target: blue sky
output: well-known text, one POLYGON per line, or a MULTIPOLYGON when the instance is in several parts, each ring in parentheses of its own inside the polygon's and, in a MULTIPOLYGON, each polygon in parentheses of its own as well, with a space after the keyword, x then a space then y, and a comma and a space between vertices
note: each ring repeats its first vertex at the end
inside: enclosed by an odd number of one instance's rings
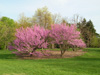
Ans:
POLYGON ((0 17, 5 16, 9 17, 15 20, 18 20, 19 16, 19 14, 24 13, 27 17, 31 17, 33 14, 34 16, 34 14, 37 9, 37 8, 41 8, 42 7, 47 6, 50 12, 54 14, 55 13, 60 13, 61 16, 71 18, 74 14, 78 14, 83 17, 84 17, 88 20, 90 20, 90 18, 93 22, 95 28, 98 34, 99 33, 100 35, 100 28, 99 30, 100 26, 100 0, 0 0, 0 17))

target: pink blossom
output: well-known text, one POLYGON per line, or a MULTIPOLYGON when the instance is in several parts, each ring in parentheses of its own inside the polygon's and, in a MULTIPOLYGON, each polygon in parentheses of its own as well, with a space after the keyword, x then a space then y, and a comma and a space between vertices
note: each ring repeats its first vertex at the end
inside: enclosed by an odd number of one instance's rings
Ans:
POLYGON ((68 26, 70 25, 66 26, 66 24, 55 24, 51 26, 50 36, 49 34, 49 36, 55 40, 50 41, 53 43, 60 44, 58 45, 63 44, 64 44, 68 46, 71 45, 83 48, 87 46, 86 45, 83 41, 80 36, 80 32, 76 30, 78 29, 77 28, 75 24, 73 25, 72 25, 68 26))
POLYGON ((48 35, 49 31, 50 30, 47 30, 39 26, 36 26, 36 25, 32 28, 27 27, 26 29, 22 27, 23 28, 17 29, 15 30, 17 31, 15 35, 16 37, 16 38, 13 43, 15 45, 9 46, 12 50, 12 48, 17 50, 18 54, 19 52, 22 53, 28 53, 31 54, 31 53, 35 54, 31 51, 35 50, 34 51, 39 48, 47 48, 48 43, 47 43, 46 39, 48 35))

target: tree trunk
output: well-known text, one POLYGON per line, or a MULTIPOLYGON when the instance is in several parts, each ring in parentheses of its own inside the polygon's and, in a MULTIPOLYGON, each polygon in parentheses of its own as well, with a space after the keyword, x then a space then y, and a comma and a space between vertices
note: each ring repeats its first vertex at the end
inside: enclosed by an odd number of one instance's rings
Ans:
POLYGON ((54 44, 52 44, 52 49, 54 49, 54 44))
MULTIPOLYGON (((38 48, 34 48, 32 52, 32 53, 36 51, 35 50, 38 48)), ((32 57, 32 54, 30 54, 30 57, 32 57)))
POLYGON ((65 45, 60 45, 61 54, 61 58, 62 57, 66 50, 65 47, 65 45), (63 46, 63 47, 62 48, 62 46, 63 46))
POLYGON ((75 47, 73 46, 72 45, 72 50, 75 51, 75 47))
POLYGON ((61 50, 61 57, 62 57, 66 50, 61 50))

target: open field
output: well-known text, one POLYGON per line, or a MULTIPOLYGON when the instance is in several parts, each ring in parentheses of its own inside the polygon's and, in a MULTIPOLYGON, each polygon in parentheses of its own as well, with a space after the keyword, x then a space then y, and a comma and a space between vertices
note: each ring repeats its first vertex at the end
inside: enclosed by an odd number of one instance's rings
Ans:
POLYGON ((35 59, 30 60, 26 59, 28 60, 23 59, 23 60, 18 58, 13 54, 10 53, 12 52, 5 50, 0 50, 0 75, 100 75, 100 48, 88 48, 84 50, 88 52, 84 54, 84 55, 71 58, 55 59, 43 59, 33 60, 35 59))

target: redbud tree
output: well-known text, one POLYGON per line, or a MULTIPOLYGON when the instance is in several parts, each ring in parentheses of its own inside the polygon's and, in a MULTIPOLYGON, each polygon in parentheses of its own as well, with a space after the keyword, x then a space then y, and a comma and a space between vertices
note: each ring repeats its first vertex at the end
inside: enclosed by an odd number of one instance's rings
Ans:
POLYGON ((10 49, 16 49, 17 51, 13 53, 16 53, 17 55, 22 54, 26 54, 24 53, 29 54, 30 54, 30 56, 34 55, 32 54, 37 55, 35 54, 40 55, 42 54, 38 52, 36 52, 35 53, 36 49, 41 48, 47 48, 47 46, 48 44, 46 39, 48 36, 49 31, 39 26, 36 26, 36 25, 32 28, 27 27, 25 30, 23 27, 19 29, 16 30, 16 35, 15 33, 16 39, 14 41, 12 46, 9 46, 10 49))
POLYGON ((52 39, 52 43, 57 44, 60 46, 61 53, 61 57, 69 47, 70 46, 76 46, 82 48, 86 47, 85 43, 83 41, 80 36, 80 32, 76 30, 78 29, 77 28, 76 25, 69 25, 71 26, 67 25, 66 27, 66 24, 55 24, 51 26, 51 30, 49 36, 50 34, 50 36, 53 40, 52 39))
POLYGON ((47 30, 39 26, 35 26, 32 28, 26 27, 28 28, 23 29, 25 28, 21 28, 16 30, 16 35, 15 33, 16 39, 14 41, 12 46, 9 46, 10 49, 16 49, 17 51, 13 53, 16 53, 17 55, 22 54, 30 54, 30 56, 34 55, 37 56, 41 56, 42 54, 43 53, 38 53, 40 52, 36 51, 36 49, 41 48, 47 48, 47 46, 50 42, 56 44, 58 44, 60 47, 61 53, 61 57, 69 47, 70 46, 76 46, 82 48, 86 47, 85 43, 82 40, 80 36, 80 32, 76 30, 78 29, 77 28, 76 25, 67 26, 64 24, 56 24, 51 26, 51 30, 47 30))

